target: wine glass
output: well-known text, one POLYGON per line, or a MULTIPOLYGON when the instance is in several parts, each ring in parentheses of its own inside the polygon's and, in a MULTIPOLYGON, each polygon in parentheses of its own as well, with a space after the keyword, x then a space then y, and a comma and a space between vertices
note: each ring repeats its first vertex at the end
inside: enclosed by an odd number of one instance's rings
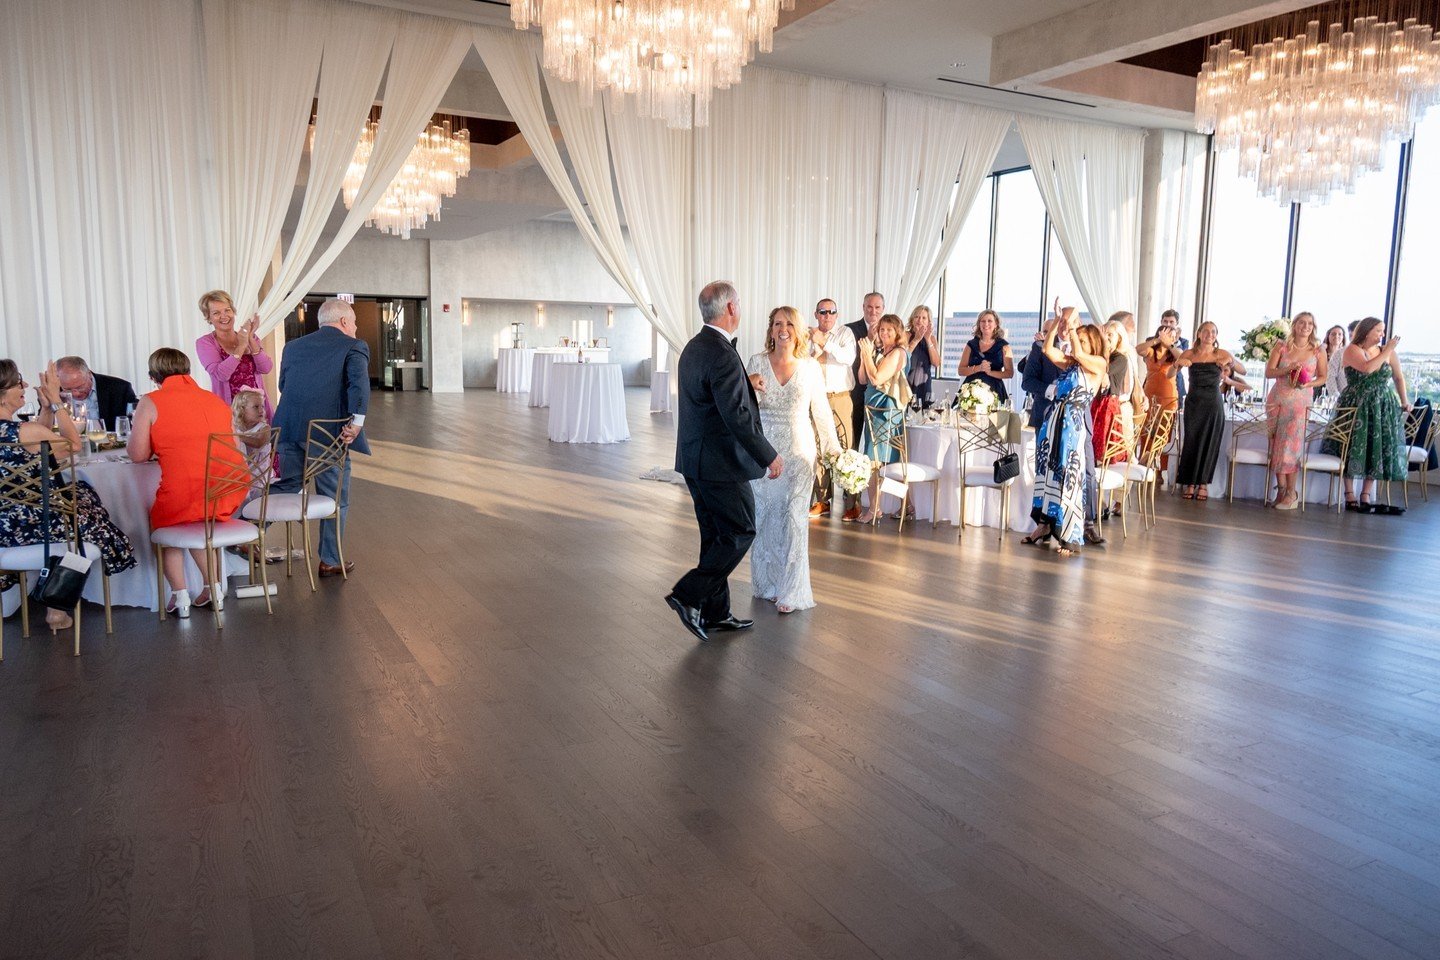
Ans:
POLYGON ((85 436, 89 443, 91 453, 96 452, 108 437, 108 433, 104 426, 103 421, 95 418, 89 418, 84 420, 85 426, 85 436))

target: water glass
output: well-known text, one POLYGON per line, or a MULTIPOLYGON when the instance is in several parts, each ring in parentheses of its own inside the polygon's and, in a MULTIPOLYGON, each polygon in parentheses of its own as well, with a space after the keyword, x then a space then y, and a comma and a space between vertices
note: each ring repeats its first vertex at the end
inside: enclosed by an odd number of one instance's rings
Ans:
POLYGON ((131 422, 129 416, 117 416, 115 423, 115 431, 116 439, 122 443, 127 441, 130 434, 131 422))

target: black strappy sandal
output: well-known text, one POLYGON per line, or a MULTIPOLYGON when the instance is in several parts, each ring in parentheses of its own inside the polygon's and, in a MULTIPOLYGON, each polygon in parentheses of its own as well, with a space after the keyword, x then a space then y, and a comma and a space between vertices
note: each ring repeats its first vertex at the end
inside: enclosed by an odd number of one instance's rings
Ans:
POLYGON ((1038 529, 1031 534, 1021 539, 1022 544, 1031 545, 1040 545, 1054 537, 1054 530, 1053 526, 1046 526, 1043 533, 1038 529))

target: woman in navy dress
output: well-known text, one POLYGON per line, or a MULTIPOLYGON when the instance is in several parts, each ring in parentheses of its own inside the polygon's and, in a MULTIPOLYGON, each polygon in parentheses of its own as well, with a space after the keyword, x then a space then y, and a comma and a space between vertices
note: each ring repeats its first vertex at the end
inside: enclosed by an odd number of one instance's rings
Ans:
POLYGON ((915 397, 925 409, 931 406, 932 399, 933 376, 940 363, 940 353, 929 306, 920 305, 914 308, 909 319, 907 335, 910 351, 910 365, 907 377, 915 397))
POLYGON ((1012 353, 999 317, 995 311, 986 309, 977 316, 972 339, 966 345, 959 362, 958 371, 964 382, 979 380, 987 384, 997 395, 1002 406, 1008 404, 1007 381, 1013 376, 1014 368, 1012 353))

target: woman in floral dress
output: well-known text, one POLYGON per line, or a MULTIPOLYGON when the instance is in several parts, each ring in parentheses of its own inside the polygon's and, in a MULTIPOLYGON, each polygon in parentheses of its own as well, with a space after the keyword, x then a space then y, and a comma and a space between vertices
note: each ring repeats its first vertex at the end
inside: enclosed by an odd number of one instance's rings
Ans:
MULTIPOLYGON (((1405 482, 1407 474, 1407 449, 1404 439, 1401 410, 1409 410, 1404 377, 1394 357, 1401 339, 1397 336, 1382 344, 1384 333, 1382 321, 1368 316, 1357 325, 1351 343, 1343 353, 1347 384, 1336 403, 1337 410, 1352 407, 1357 411, 1344 469, 1346 509, 1360 513, 1403 512, 1399 506, 1381 506, 1373 503, 1374 487, 1377 480, 1405 482), (1358 501, 1353 483, 1356 479, 1361 481, 1358 501)), ((1339 449, 1333 441, 1327 441, 1326 452, 1337 455, 1339 449)))
POLYGON ((1270 434, 1270 466, 1277 479, 1276 509, 1293 510, 1298 506, 1299 496, 1296 484, 1314 390, 1326 381, 1328 368, 1326 352, 1317 340, 1314 314, 1302 311, 1293 319, 1290 336, 1272 349, 1266 367, 1265 376, 1276 381, 1266 400, 1267 417, 1270 434))

